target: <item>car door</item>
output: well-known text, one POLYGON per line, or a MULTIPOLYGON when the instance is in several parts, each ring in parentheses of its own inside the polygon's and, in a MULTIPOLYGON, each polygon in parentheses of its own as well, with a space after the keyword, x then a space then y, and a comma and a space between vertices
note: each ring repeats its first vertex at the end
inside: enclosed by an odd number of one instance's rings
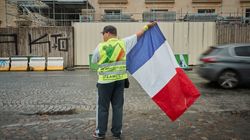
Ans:
POLYGON ((238 60, 238 63, 237 63, 242 80, 247 81, 249 81, 250 83, 250 45, 248 46, 243 46, 235 47, 234 49, 235 55, 238 60))

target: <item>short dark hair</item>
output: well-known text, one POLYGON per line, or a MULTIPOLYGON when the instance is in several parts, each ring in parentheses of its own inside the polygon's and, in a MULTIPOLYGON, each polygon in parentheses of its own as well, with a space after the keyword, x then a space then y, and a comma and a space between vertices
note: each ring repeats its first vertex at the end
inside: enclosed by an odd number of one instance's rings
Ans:
POLYGON ((104 27, 102 33, 105 34, 103 33, 108 33, 108 32, 116 36, 117 35, 117 31, 116 27, 115 27, 111 25, 108 25, 104 27))

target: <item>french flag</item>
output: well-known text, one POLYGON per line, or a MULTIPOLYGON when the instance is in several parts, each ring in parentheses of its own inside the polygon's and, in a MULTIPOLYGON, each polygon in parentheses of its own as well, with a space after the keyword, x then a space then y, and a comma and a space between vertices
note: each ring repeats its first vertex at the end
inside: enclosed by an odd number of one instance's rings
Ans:
POLYGON ((146 92, 152 99, 167 115, 173 122, 184 113, 195 101, 200 95, 199 91, 197 89, 192 82, 186 75, 182 69, 179 66, 171 49, 169 44, 160 30, 159 26, 155 25, 147 31, 144 34, 138 41, 137 43, 131 50, 127 55, 127 68, 130 73, 138 82, 146 92))

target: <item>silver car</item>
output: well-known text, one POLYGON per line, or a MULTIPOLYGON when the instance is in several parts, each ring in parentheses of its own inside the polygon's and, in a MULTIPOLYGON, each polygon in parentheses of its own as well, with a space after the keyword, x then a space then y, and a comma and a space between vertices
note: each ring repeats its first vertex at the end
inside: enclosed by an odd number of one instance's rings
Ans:
POLYGON ((202 77, 212 82, 217 82, 221 87, 226 88, 228 89, 237 87, 237 86, 242 83, 246 83, 249 87, 250 85, 250 44, 228 44, 224 45, 214 46, 211 47, 201 55, 200 60, 201 63, 198 68, 198 74, 202 77))

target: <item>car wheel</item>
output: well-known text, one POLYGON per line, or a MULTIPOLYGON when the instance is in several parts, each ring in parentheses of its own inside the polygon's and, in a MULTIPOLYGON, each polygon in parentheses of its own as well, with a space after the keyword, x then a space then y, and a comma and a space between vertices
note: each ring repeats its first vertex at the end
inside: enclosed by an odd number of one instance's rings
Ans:
POLYGON ((238 73, 236 73, 233 71, 225 71, 221 73, 218 78, 218 84, 222 87, 226 89, 229 89, 237 87, 237 86, 239 83, 239 78, 237 74, 238 73))

